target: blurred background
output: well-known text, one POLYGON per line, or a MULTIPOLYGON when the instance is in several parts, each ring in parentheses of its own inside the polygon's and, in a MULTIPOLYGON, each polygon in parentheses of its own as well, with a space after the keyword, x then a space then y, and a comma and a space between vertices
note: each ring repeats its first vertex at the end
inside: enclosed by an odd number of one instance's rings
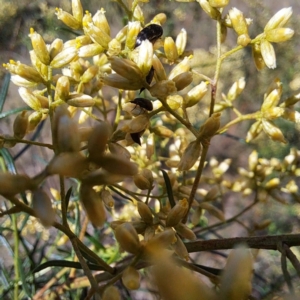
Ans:
MULTIPOLYGON (((266 69, 259 72, 255 68, 250 47, 238 52, 222 65, 221 74, 217 99, 221 98, 221 92, 226 94, 233 83, 243 76, 246 82, 246 87, 235 103, 242 113, 249 113, 258 110, 262 103, 264 94, 271 83, 278 77, 283 84, 283 92, 282 101, 291 96, 300 92, 300 0, 231 0, 228 8, 235 7, 244 12, 245 17, 253 19, 253 23, 250 27, 250 34, 252 38, 261 33, 268 20, 281 8, 293 6, 293 15, 287 26, 295 30, 295 36, 287 42, 274 45, 277 59, 277 68, 273 70, 266 69)), ((0 61, 1 65, 12 59, 30 64, 28 51, 32 48, 28 35, 31 26, 43 36, 47 43, 51 43, 57 36, 65 40, 76 37, 55 17, 55 8, 59 7, 67 11, 71 11, 70 0, 21 0, 0 0, 0 61)), ((167 21, 163 27, 165 36, 176 38, 182 27, 186 29, 188 36, 187 50, 194 50, 193 68, 206 75, 212 77, 215 70, 215 48, 216 40, 214 24, 203 11, 197 2, 183 3, 166 0, 150 0, 149 3, 141 4, 147 24, 156 14, 162 12, 167 15, 167 21)), ((246 133, 252 123, 245 122, 231 128, 228 133, 235 137, 222 136, 213 139, 208 158, 216 157, 219 162, 226 158, 232 158, 232 170, 239 166, 247 167, 249 154, 253 149, 257 150, 260 156, 268 158, 274 157, 282 158, 288 154, 291 147, 299 148, 299 128, 294 124, 282 121, 279 125, 288 141, 286 145, 275 143, 262 134, 250 146, 245 144, 246 133)), ((293 232, 299 228, 298 221, 299 207, 295 209, 275 203, 264 210, 258 210, 254 213, 261 218, 270 218, 277 221, 264 234, 276 234, 293 232)), ((52 153, 40 148, 22 154, 22 160, 17 159, 24 146, 19 145, 9 150, 15 159, 17 170, 22 173, 26 173, 31 176, 36 174, 43 169, 43 160, 50 160, 52 153)), ((112 37, 125 25, 124 13, 116 2, 105 0, 81 0, 83 7, 93 14, 102 7, 105 9, 107 18, 111 27, 112 37)), ((280 266, 274 262, 279 259, 275 252, 270 251, 271 255, 265 256, 260 262, 260 269, 265 271, 262 277, 271 278, 274 285, 283 283, 280 266)), ((4 112, 24 105, 17 91, 17 87, 11 84, 8 93, 8 97, 3 108, 4 112)), ((207 115, 205 108, 207 103, 204 99, 192 113, 192 121, 201 123, 207 115)), ((0 134, 6 134, 11 133, 14 116, 0 119, 0 134)), ((223 46, 227 51, 236 45, 236 35, 230 31, 223 46)), ((272 291, 262 289, 266 282, 258 280, 257 289, 267 297, 272 291)), ((0 67, 0 88, 5 80, 5 69, 0 67)), ((50 142, 45 130, 41 138, 43 142, 50 142)), ((221 116, 228 121, 235 116, 225 113, 221 116)), ((229 237, 231 232, 227 232, 225 236, 229 237)), ((237 235, 237 230, 231 233, 237 235)))

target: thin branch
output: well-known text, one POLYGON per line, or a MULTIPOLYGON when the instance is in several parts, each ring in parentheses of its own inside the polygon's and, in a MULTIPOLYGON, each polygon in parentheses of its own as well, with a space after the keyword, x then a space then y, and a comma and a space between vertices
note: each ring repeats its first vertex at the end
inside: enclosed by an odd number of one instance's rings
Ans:
POLYGON ((249 248, 257 249, 276 250, 278 249, 278 243, 285 243, 288 247, 296 246, 300 246, 300 234, 288 234, 284 235, 266 236, 244 237, 240 237, 224 239, 201 240, 201 241, 190 242, 184 243, 189 253, 204 251, 233 249, 235 245, 240 244, 247 244, 249 248))

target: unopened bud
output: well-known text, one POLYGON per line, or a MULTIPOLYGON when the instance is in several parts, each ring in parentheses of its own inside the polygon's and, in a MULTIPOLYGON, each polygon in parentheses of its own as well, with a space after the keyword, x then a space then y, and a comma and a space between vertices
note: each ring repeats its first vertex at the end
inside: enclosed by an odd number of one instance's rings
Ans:
POLYGON ((284 8, 279 11, 269 20, 264 29, 265 33, 266 32, 270 30, 282 27, 287 23, 291 16, 293 11, 292 12, 292 7, 287 7, 289 8, 284 8))
POLYGON ((41 189, 40 189, 33 191, 32 200, 32 205, 34 210, 36 214, 43 226, 48 227, 49 227, 54 223, 55 219, 55 212, 53 208, 52 207, 51 199, 49 197, 46 192, 41 189))
POLYGON ((234 29, 239 36, 244 34, 248 34, 248 26, 245 18, 242 12, 236 8, 234 6, 233 8, 229 10, 229 16, 231 20, 232 25, 234 29))
POLYGON ((255 65, 258 71, 262 70, 266 65, 262 56, 261 51, 261 45, 259 43, 255 43, 252 47, 252 54, 254 59, 255 65))
POLYGON ((144 176, 140 174, 136 174, 133 179, 135 184, 139 189, 144 190, 149 190, 151 187, 151 185, 149 181, 144 176))
POLYGON ((21 86, 18 90, 19 93, 24 102, 33 109, 33 110, 38 111, 41 109, 41 104, 39 100, 29 89, 22 87, 21 86))
POLYGON ((210 117, 206 121, 200 128, 199 132, 199 136, 203 139, 205 139, 210 138, 214 136, 218 130, 220 126, 220 118, 221 114, 219 113, 215 113, 210 117))
POLYGON ((151 210, 148 205, 143 202, 138 202, 137 206, 138 210, 139 213, 143 221, 148 224, 152 224, 153 222, 153 218, 151 210))
POLYGON ((129 22, 127 32, 126 43, 126 47, 130 49, 130 50, 134 49, 138 33, 140 32, 141 26, 139 21, 134 21, 136 22, 129 22))
POLYGON ((176 76, 172 79, 175 83, 175 84, 177 91, 179 91, 185 88, 192 83, 193 79, 193 75, 192 72, 185 72, 176 76))
POLYGON ((104 292, 102 296, 102 300, 121 300, 121 297, 118 289, 114 286, 111 286, 107 287, 104 291, 104 292))
POLYGON ((178 58, 178 53, 176 45, 172 37, 166 37, 164 41, 164 50, 167 58, 170 62, 174 63, 178 58))
POLYGON ((182 73, 190 71, 190 61, 192 57, 193 56, 188 56, 190 57, 185 57, 180 63, 176 65, 170 73, 169 75, 169 79, 172 79, 178 75, 182 73))
POLYGON ((185 101, 185 106, 187 107, 191 107, 198 103, 204 96, 207 92, 207 84, 206 82, 202 82, 190 90, 187 94, 184 99, 185 101))
POLYGON ((111 194, 107 189, 103 189, 100 193, 100 197, 104 203, 107 207, 112 208, 114 205, 114 200, 111 194))
POLYGON ((129 266, 124 271, 122 275, 122 281, 125 287, 130 290, 135 290, 139 288, 140 286, 140 276, 139 272, 134 268, 135 267, 129 266))
POLYGON ((99 9, 93 17, 94 18, 92 18, 95 25, 102 30, 109 36, 110 36, 110 27, 106 18, 105 14, 105 10, 103 8, 99 9))
POLYGON ((50 50, 49 51, 51 60, 60 52, 62 51, 63 47, 63 40, 56 38, 58 39, 56 39, 52 42, 50 46, 50 50))
POLYGON ((271 43, 268 41, 264 39, 261 42, 261 53, 264 61, 267 66, 267 67, 272 69, 276 68, 276 57, 274 49, 271 43))
POLYGON ((28 127, 28 113, 27 111, 23 111, 19 114, 18 114, 14 121, 13 126, 13 128, 14 136, 20 139, 22 139, 25 135, 27 131, 28 127))
POLYGON ((139 52, 137 60, 137 64, 143 75, 143 76, 147 76, 147 75, 152 67, 153 51, 153 47, 152 43, 148 40, 143 40, 145 41, 142 41, 140 46, 139 48, 139 52))
POLYGON ((178 223, 175 227, 176 232, 183 238, 189 240, 196 240, 197 237, 196 236, 192 229, 191 229, 184 224, 180 223, 178 223))
POLYGON ((85 45, 79 48, 78 53, 78 57, 86 58, 88 57, 92 57, 102 53, 104 50, 105 49, 101 46, 97 44, 88 44, 90 45, 85 45))
POLYGON ((77 30, 82 28, 82 23, 77 19, 75 17, 59 8, 56 8, 56 12, 57 18, 63 22, 64 24, 73 29, 77 30))
POLYGON ((185 245, 179 236, 177 234, 176 238, 176 242, 172 245, 172 247, 175 251, 175 252, 180 258, 185 260, 188 261, 189 259, 189 254, 185 245))
POLYGON ((211 18, 216 20, 221 18, 221 14, 219 10, 211 6, 207 0, 197 0, 197 1, 205 12, 206 13, 211 17, 211 18))
POLYGON ((45 42, 41 35, 34 31, 32 27, 30 30, 29 38, 30 37, 34 51, 35 51, 36 55, 41 62, 46 65, 49 65, 50 61, 50 56, 45 42))
POLYGON ((177 36, 176 41, 176 46, 178 55, 181 56, 185 50, 186 45, 187 41, 187 33, 185 29, 183 27, 180 32, 177 36))
POLYGON ((35 188, 33 181, 28 177, 25 175, 6 173, 0 172, 0 183, 1 181, 0 190, 0 194, 4 196, 8 195, 12 196, 19 193, 24 192, 27 190, 35 188))
POLYGON ((107 142, 111 134, 111 128, 109 124, 105 122, 102 122, 95 127, 90 136, 88 142, 88 146, 89 156, 92 160, 103 154, 106 148, 107 142))
POLYGON ((70 88, 70 84, 69 80, 67 76, 61 76, 57 81, 55 92, 55 100, 59 100, 60 99, 65 101, 69 96, 70 88))
POLYGON ((185 197, 184 199, 179 201, 171 210, 167 215, 166 224, 167 227, 172 227, 177 225, 182 219, 186 214, 188 210, 189 205, 187 200, 185 197))
POLYGON ((100 198, 98 193, 90 186, 82 184, 80 188, 80 200, 89 218, 93 225, 98 227, 102 227, 106 219, 106 214, 103 202, 100 198))
POLYGON ((141 245, 136 231, 131 223, 126 222, 116 227, 115 232, 115 236, 121 248, 126 251, 135 255, 139 253, 141 249, 141 245))
POLYGON ((75 47, 69 47, 64 49, 59 53, 57 54, 51 62, 50 64, 52 67, 53 68, 61 68, 65 66, 75 59, 77 55, 77 48, 75 47))
POLYGON ((193 141, 188 145, 183 154, 179 163, 178 168, 179 171, 186 171, 193 167, 193 166, 199 158, 201 153, 201 146, 200 142, 196 141, 193 141))
POLYGON ((230 0, 209 0, 209 4, 213 7, 220 8, 222 8, 228 5, 229 1, 230 0))
POLYGON ((270 41, 268 42, 273 42, 278 43, 286 41, 290 39, 291 39, 294 34, 294 30, 293 30, 289 28, 277 28, 272 30, 266 31, 265 36, 266 40, 270 41))

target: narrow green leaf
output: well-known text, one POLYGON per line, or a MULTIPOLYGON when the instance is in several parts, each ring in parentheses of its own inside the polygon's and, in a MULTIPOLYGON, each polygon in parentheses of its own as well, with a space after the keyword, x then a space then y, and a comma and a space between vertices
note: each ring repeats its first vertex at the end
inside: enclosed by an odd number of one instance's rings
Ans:
POLYGON ((173 194, 172 187, 169 177, 166 171, 162 170, 160 171, 164 174, 163 175, 165 183, 168 196, 168 197, 171 207, 174 207, 176 203, 175 202, 173 194))
POLYGON ((7 117, 11 115, 16 114, 25 110, 33 110, 30 107, 26 106, 17 108, 7 111, 0 113, 0 119, 7 117))
POLYGON ((6 100, 11 76, 10 73, 6 73, 4 77, 3 84, 2 88, 0 92, 0 112, 2 112, 3 107, 6 100))

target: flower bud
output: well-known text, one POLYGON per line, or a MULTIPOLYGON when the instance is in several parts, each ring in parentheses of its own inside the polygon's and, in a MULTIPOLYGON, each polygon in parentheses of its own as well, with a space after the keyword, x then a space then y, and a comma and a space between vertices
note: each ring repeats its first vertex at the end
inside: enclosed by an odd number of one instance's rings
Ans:
POLYGON ((53 208, 52 207, 51 199, 49 197, 46 192, 41 189, 38 189, 33 192, 32 197, 32 206, 36 214, 43 226, 48 227, 49 227, 54 223, 55 219, 55 212, 53 208))
POLYGON ((61 68, 67 65, 68 64, 77 57, 77 48, 75 47, 69 47, 64 49, 59 53, 57 54, 51 62, 50 64, 54 69, 57 68, 61 68))
POLYGON ((115 236, 119 244, 122 249, 128 252, 136 255, 140 252, 141 248, 141 245, 139 240, 138 235, 135 229, 131 223, 126 222, 116 227, 115 232, 115 236))
POLYGON ((137 205, 138 210, 139 214, 144 222, 151 225, 153 223, 153 219, 152 212, 148 205, 146 203, 142 202, 138 202, 137 205))
POLYGON ((272 69, 276 68, 276 57, 274 49, 271 43, 268 41, 264 39, 261 42, 261 53, 264 61, 267 67, 272 69))
POLYGON ((101 9, 97 11, 93 18, 92 18, 95 25, 102 30, 109 36, 110 36, 110 27, 108 22, 105 16, 105 11, 102 7, 101 9))
POLYGON ((196 0, 200 5, 205 12, 206 13, 211 17, 211 18, 216 20, 221 18, 221 14, 219 10, 211 6, 207 0, 196 0))
MULTIPOLYGON (((196 236, 194 232, 188 227, 184 224, 180 223, 178 223, 175 227, 176 232, 183 238, 191 241, 196 240, 197 237, 196 236)), ((198 218, 197 222, 198 224, 198 220, 199 220, 198 218)))
POLYGON ((93 160, 94 159, 98 157, 100 155, 102 156, 106 148, 107 142, 111 134, 111 128, 109 124, 105 122, 101 122, 103 123, 98 124, 93 130, 89 138, 88 143, 89 158, 93 160))
POLYGON ((45 81, 44 80, 37 70, 34 68, 26 65, 19 62, 16 62, 12 60, 10 60, 10 62, 6 64, 3 64, 3 65, 7 70, 13 74, 19 75, 21 77, 31 82, 38 83, 42 83, 45 81))
POLYGON ((118 289, 114 286, 108 286, 104 291, 103 295, 102 296, 102 300, 121 300, 121 297, 118 289))
POLYGON ((252 47, 252 55, 254 59, 255 65, 258 71, 262 70, 266 65, 262 56, 261 51, 261 45, 259 43, 255 43, 252 47))
POLYGON ((263 119, 262 122, 264 132, 269 136, 272 140, 281 142, 285 144, 287 143, 283 135, 283 134, 280 129, 271 122, 268 121, 263 119))
POLYGON ((36 32, 31 27, 29 37, 30 37, 32 44, 34 50, 36 55, 41 62, 46 65, 49 65, 50 61, 50 56, 45 42, 41 35, 36 32))
POLYGON ((97 67, 99 66, 92 66, 88 68, 83 74, 80 79, 82 83, 87 83, 91 81, 98 73, 99 68, 97 67))
POLYGON ((153 128, 152 127, 152 131, 155 135, 166 138, 169 138, 173 136, 174 132, 166 127, 162 126, 157 126, 153 128))
POLYGON ((247 133, 246 140, 247 143, 251 141, 258 136, 259 132, 260 133, 262 129, 262 122, 260 121, 258 121, 251 125, 251 126, 247 133))
POLYGON ((128 25, 127 25, 124 27, 117 33, 115 38, 121 43, 125 41, 127 34, 128 29, 128 25))
POLYGON ((128 59, 124 59, 116 57, 110 57, 109 60, 111 64, 111 68, 117 73, 123 77, 127 78, 129 80, 134 80, 135 78, 139 81, 142 76, 142 73, 137 64, 134 62, 128 59))
POLYGON ((159 81, 164 80, 168 79, 167 78, 164 67, 159 59, 155 54, 153 57, 152 64, 153 62, 153 67, 155 71, 156 76, 158 80, 159 81))
POLYGON ((58 150, 60 153, 63 152, 78 152, 80 149, 80 137, 79 135, 77 122, 68 115, 63 115, 58 118, 55 117, 55 123, 54 125, 55 129, 54 129, 57 133, 57 140, 58 150))
POLYGON ((54 99, 57 100, 63 100, 65 101, 69 96, 70 88, 70 84, 69 80, 67 76, 61 76, 57 81, 55 91, 55 95, 54 99))
POLYGON ((127 31, 126 42, 125 46, 131 50, 134 49, 138 33, 140 32, 141 26, 139 21, 134 21, 136 22, 129 22, 127 31))
POLYGON ((251 41, 251 39, 249 35, 247 34, 241 34, 243 35, 239 35, 237 39, 237 44, 241 46, 246 47, 251 41))
POLYGON ((29 115, 28 120, 28 124, 27 131, 29 132, 33 131, 42 120, 43 118, 43 113, 41 112, 37 112, 35 111, 29 115))
POLYGON ((270 108, 273 108, 278 105, 282 92, 282 91, 281 82, 279 88, 276 88, 271 91, 267 96, 264 101, 261 107, 261 111, 263 112, 267 112, 270 108))
POLYGON ((266 31, 265 36, 266 40, 270 41, 268 42, 273 42, 278 43, 286 41, 290 39, 294 34, 294 30, 293 30, 289 28, 277 28, 275 29, 266 31))
POLYGON ((182 156, 178 166, 178 171, 186 171, 193 167, 193 166, 199 158, 201 153, 201 146, 200 142, 196 141, 194 141, 190 143, 185 150, 182 156))
POLYGON ((210 117, 205 121, 205 122, 200 128, 199 133, 199 137, 200 135, 202 139, 205 139, 210 138, 214 136, 218 130, 220 126, 220 118, 221 114, 219 113, 215 113, 210 117))
POLYGON ((183 100, 182 96, 178 95, 172 95, 168 96, 166 100, 167 102, 167 103, 171 109, 176 110, 183 106, 182 105, 183 100))
POLYGON ((62 153, 54 157, 50 162, 47 167, 47 173, 51 175, 56 174, 67 177, 80 178, 83 174, 88 168, 88 162, 86 158, 81 153, 67 152, 66 153, 62 153))
POLYGON ((78 57, 84 58, 91 57, 95 56, 102 53, 104 50, 105 49, 101 46, 97 44, 87 44, 89 45, 85 45, 79 48, 78 53, 78 57))
POLYGON ((207 92, 207 84, 206 82, 202 82, 190 90, 187 94, 184 99, 185 103, 185 107, 191 107, 199 102, 204 96, 207 92))
POLYGON ((148 179, 146 179, 143 175, 139 174, 136 174, 133 179, 135 184, 139 189, 144 190, 149 190, 151 187, 151 185, 148 179))
POLYGON ((252 255, 249 249, 242 245, 240 245, 230 252, 225 268, 223 270, 221 278, 220 290, 219 292, 223 297, 223 299, 246 299, 250 295, 251 291, 251 280, 253 272, 253 260, 252 255))
POLYGON ((114 200, 109 190, 105 189, 103 189, 100 193, 100 197, 106 206, 110 208, 114 207, 114 200))
POLYGON ((32 82, 25 79, 18 75, 12 75, 11 77, 11 81, 16 85, 22 87, 30 88, 35 86, 38 84, 33 82, 32 82))
POLYGON ((117 155, 121 157, 129 160, 131 158, 131 154, 130 153, 126 148, 122 146, 117 143, 109 143, 108 146, 111 153, 117 155))
POLYGON ((108 47, 107 55, 112 56, 116 56, 120 54, 118 53, 120 53, 122 49, 122 44, 121 46, 120 40, 119 42, 116 38, 114 39, 113 39, 109 42, 108 47))
POLYGON ((121 76, 117 74, 110 74, 102 78, 102 82, 106 85, 120 89, 127 90, 137 90, 142 88, 144 84, 144 83, 141 78, 136 78, 128 79, 121 76))
POLYGON ((135 290, 139 288, 140 286, 140 276, 139 272, 134 268, 135 267, 129 266, 124 271, 122 275, 122 281, 125 287, 129 290, 135 290))
POLYGON ((238 35, 239 36, 244 34, 248 35, 248 26, 243 14, 241 11, 234 7, 235 8, 230 9, 229 11, 229 15, 232 25, 234 29, 238 35))
POLYGON ((172 247, 175 251, 176 254, 182 259, 189 261, 189 254, 185 245, 181 239, 177 234, 176 236, 176 241, 172 246, 172 247))
POLYGON ((83 9, 81 3, 81 1, 79 0, 72 0, 72 13, 75 18, 77 21, 82 22, 83 14, 83 9))
POLYGON ((291 16, 293 11, 292 12, 292 7, 287 7, 289 8, 284 8, 279 11, 269 20, 264 29, 265 33, 266 32, 270 30, 282 27, 287 23, 291 16))
POLYGON ((27 111, 23 111, 19 114, 18 114, 14 121, 13 125, 13 129, 14 135, 16 138, 22 139, 25 135, 27 131, 28 127, 28 113, 27 111))
POLYGON ((49 52, 50 56, 51 61, 58 53, 62 51, 63 47, 63 40, 56 38, 58 39, 56 39, 51 43, 49 52))
POLYGON ((146 129, 149 125, 149 118, 146 113, 138 116, 131 121, 128 126, 128 132, 131 133, 135 133, 140 132, 146 129))
POLYGON ((144 77, 147 76, 147 75, 152 67, 153 51, 153 47, 152 43, 148 40, 143 40, 145 41, 142 41, 140 46, 139 48, 139 52, 137 62, 137 64, 142 73, 144 77))
POLYGON ((178 54, 176 45, 172 37, 166 37, 164 41, 164 48, 165 54, 168 60, 172 63, 174 63, 178 58, 178 54))
POLYGON ((106 154, 106 155, 95 157, 92 161, 94 162, 104 169, 110 173, 115 174, 127 176, 131 176, 135 175, 138 171, 137 165, 136 164, 131 162, 116 155, 110 154, 106 154))
POLYGON ((175 84, 177 91, 179 91, 183 89, 189 85, 193 82, 193 76, 192 72, 185 72, 176 76, 172 79, 175 83, 175 84))
POLYGON ((240 79, 234 82, 234 83, 229 90, 227 95, 227 99, 230 101, 234 101, 241 93, 244 90, 245 86, 245 79, 246 78, 242 77, 240 79))
POLYGON ((222 8, 228 5, 229 1, 230 0, 209 0, 209 4, 213 7, 220 8, 222 8))
POLYGON ((185 29, 183 27, 178 35, 177 34, 175 45, 176 43, 177 52, 180 57, 183 53, 184 53, 187 42, 187 33, 185 29))
POLYGON ((186 214, 188 210, 189 205, 187 200, 185 197, 184 199, 179 201, 170 211, 167 216, 166 222, 166 226, 168 227, 172 227, 177 225, 186 214))
POLYGON ((158 82, 157 82, 152 86, 149 89, 149 91, 153 97, 155 97, 159 99, 166 99, 169 95, 174 93, 178 90, 176 90, 175 82, 171 80, 163 80, 158 82))
POLYGON ((0 194, 4 196, 12 196, 30 189, 34 189, 35 187, 34 183, 30 178, 25 175, 23 175, 7 173, 0 172, 0 183, 1 181, 0 190, 0 194))
POLYGON ((182 73, 190 71, 190 61, 192 57, 193 56, 188 56, 190 57, 185 57, 180 63, 176 65, 170 73, 168 78, 171 80, 172 79, 178 75, 182 73))
POLYGON ((82 25, 80 21, 75 18, 75 17, 68 13, 64 11, 60 8, 56 8, 56 14, 58 19, 62 21, 65 25, 75 30, 81 29, 82 27, 82 25))
POLYGON ((106 213, 103 202, 100 198, 97 192, 90 186, 83 184, 82 184, 80 188, 80 200, 85 210, 88 217, 94 226, 98 227, 102 227, 103 226, 106 219, 106 213))
POLYGON ((18 90, 19 93, 24 102, 34 110, 39 111, 41 108, 41 104, 39 100, 30 90, 23 87, 20 87, 18 90))

